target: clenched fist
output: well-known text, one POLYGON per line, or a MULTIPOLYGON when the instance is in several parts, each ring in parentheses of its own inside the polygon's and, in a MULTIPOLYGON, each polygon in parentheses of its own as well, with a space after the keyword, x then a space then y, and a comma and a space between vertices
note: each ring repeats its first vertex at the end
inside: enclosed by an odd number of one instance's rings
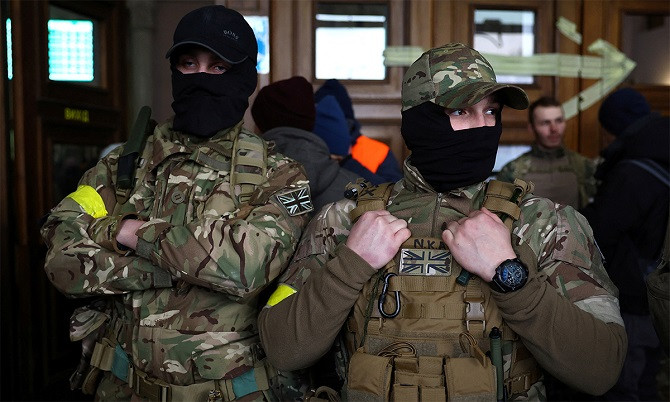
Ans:
POLYGON ((385 210, 365 212, 353 226, 346 242, 347 247, 355 252, 375 269, 379 269, 386 265, 395 255, 404 241, 408 239, 411 235, 410 231, 407 227, 407 222, 394 216, 389 212, 385 210))

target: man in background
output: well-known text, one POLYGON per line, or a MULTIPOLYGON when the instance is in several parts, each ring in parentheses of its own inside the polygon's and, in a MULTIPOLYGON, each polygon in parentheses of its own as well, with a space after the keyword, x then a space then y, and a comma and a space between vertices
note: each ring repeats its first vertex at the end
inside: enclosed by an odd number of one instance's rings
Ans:
POLYGON ((551 199, 556 202, 578 208, 583 207, 589 203, 595 193, 596 185, 594 177, 595 165, 594 161, 566 148, 563 143, 566 126, 562 105, 555 99, 550 97, 541 97, 529 106, 529 118, 528 129, 535 135, 535 141, 531 146, 531 150, 504 165, 497 177, 498 180, 513 182, 516 177, 535 184, 534 194, 551 199))

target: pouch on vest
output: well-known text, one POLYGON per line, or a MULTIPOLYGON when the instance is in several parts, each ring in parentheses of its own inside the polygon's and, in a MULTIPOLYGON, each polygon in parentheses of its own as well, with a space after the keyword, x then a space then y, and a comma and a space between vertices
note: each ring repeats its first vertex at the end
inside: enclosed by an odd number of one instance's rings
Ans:
POLYGON ((478 359, 471 357, 460 357, 458 358, 446 358, 444 369, 446 378, 446 384, 448 399, 450 401, 466 400, 469 401, 495 401, 497 398, 497 388, 495 368, 491 363, 485 360, 485 364, 482 364, 478 359))
POLYGON ((352 355, 349 368, 347 385, 345 387, 346 399, 351 400, 380 401, 389 401, 390 389, 392 370, 393 367, 391 357, 366 354, 360 348, 352 355))
POLYGON ((392 399, 398 401, 431 401, 440 402, 446 400, 445 385, 445 377, 443 369, 443 358, 439 356, 399 356, 394 359, 394 382, 392 390, 392 399))
POLYGON ((497 400, 497 387, 496 370, 494 365, 486 354, 481 349, 472 335, 468 333, 461 333, 459 336, 459 342, 464 353, 456 357, 445 357, 444 373, 446 380, 447 395, 449 401, 467 400, 468 401, 493 401, 497 400))
POLYGON ((71 390, 81 389, 84 394, 92 394, 91 390, 94 390, 98 380, 97 369, 90 364, 96 342, 106 330, 109 321, 111 316, 111 310, 106 300, 102 299, 96 299, 86 306, 78 307, 73 313, 70 320, 70 339, 72 342, 81 341, 82 349, 81 359, 76 369, 69 378, 71 390))

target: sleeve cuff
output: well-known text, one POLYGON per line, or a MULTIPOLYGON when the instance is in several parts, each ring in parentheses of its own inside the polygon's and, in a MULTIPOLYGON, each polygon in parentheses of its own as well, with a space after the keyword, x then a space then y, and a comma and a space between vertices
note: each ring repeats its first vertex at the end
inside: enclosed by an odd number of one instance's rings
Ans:
POLYGON ((363 286, 377 271, 373 268, 361 257, 343 243, 336 247, 334 254, 340 262, 339 264, 329 264, 329 271, 342 282, 355 289, 361 289, 363 286))
POLYGON ((162 221, 150 221, 141 226, 136 233, 138 240, 136 249, 136 253, 140 256, 151 260, 151 257, 157 243, 162 233, 163 233, 173 227, 170 223, 162 221))

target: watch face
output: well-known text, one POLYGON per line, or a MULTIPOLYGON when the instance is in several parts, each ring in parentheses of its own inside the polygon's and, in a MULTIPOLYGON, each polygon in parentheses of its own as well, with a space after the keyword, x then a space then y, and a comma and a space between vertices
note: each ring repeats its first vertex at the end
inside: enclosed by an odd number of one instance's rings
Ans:
POLYGON ((523 284, 526 279, 527 275, 524 269, 524 267, 517 263, 509 262, 504 265, 501 270, 501 279, 503 283, 507 286, 511 288, 515 288, 523 284))
POLYGON ((503 262, 496 270, 496 274, 493 279, 492 283, 495 289, 502 292, 507 292, 514 291, 524 286, 528 277, 528 271, 524 264, 517 259, 511 259, 503 262))

